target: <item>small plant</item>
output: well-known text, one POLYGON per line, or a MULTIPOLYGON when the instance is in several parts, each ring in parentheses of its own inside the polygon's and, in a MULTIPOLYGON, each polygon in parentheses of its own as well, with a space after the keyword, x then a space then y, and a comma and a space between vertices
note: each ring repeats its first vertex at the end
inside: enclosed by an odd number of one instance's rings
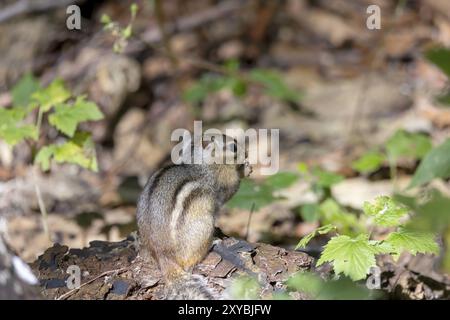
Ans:
MULTIPOLYGON (((72 93, 66 88, 62 80, 56 79, 46 87, 41 87, 39 83, 32 75, 27 74, 12 88, 12 108, 0 108, 0 138, 12 147, 24 141, 28 143, 31 147, 33 163, 44 171, 49 170, 52 158, 58 163, 72 163, 94 171, 98 169, 94 143, 89 132, 78 130, 79 125, 87 121, 94 121, 102 119, 103 115, 95 103, 88 101, 85 96, 73 97, 72 93), (54 128, 60 133, 51 143, 45 139, 54 128), (48 124, 48 130, 44 130, 43 124, 46 119, 48 124)), ((44 228, 48 236, 48 228, 45 221, 46 211, 42 201, 38 185, 35 183, 36 192, 42 214, 44 218, 44 228)))
POLYGON ((131 13, 130 21, 125 28, 121 27, 117 22, 113 21, 109 15, 105 14, 102 15, 100 20, 103 25, 104 30, 110 32, 115 39, 113 46, 114 52, 118 53, 122 53, 124 49, 125 49, 127 45, 129 40, 133 33, 133 24, 136 18, 138 7, 136 3, 133 3, 130 7, 130 15, 131 13))
MULTIPOLYGON (((326 245, 317 263, 318 266, 326 262, 332 263, 335 274, 343 273, 354 281, 364 279, 369 272, 370 268, 376 265, 375 255, 380 254, 391 254, 395 260, 403 251, 407 251, 414 255, 419 252, 422 253, 438 253, 439 248, 435 240, 435 236, 433 232, 415 230, 406 227, 402 220, 407 216, 410 211, 407 207, 399 203, 392 198, 387 196, 381 196, 376 198, 373 202, 365 202, 363 208, 364 218, 370 227, 393 227, 395 229, 389 233, 385 240, 378 241, 372 239, 367 227, 365 232, 361 230, 355 236, 349 233, 345 234, 338 234, 332 237, 326 245)), ((323 234, 334 230, 332 225, 328 224, 320 228, 303 238, 299 243, 297 247, 305 247, 310 240, 317 234, 323 234)))
POLYGON ((369 151, 352 163, 352 168, 362 174, 368 174, 380 169, 385 162, 388 162, 391 172, 391 176, 394 180, 396 177, 396 168, 398 161, 403 159, 413 161, 420 160, 432 149, 432 144, 429 137, 421 133, 413 133, 402 130, 397 130, 387 141, 384 147, 369 151))
POLYGON ((85 96, 73 97, 70 91, 65 86, 62 80, 56 79, 46 87, 42 88, 32 75, 25 75, 12 90, 13 96, 13 107, 0 109, 0 138, 7 142, 12 147, 25 140, 29 141, 33 150, 33 161, 46 171, 50 168, 50 162, 52 158, 59 163, 74 163, 97 172, 97 164, 94 145, 90 133, 78 130, 79 124, 88 121, 94 121, 102 119, 103 115, 96 104, 86 100, 85 96), (42 144, 43 133, 42 124, 46 117, 48 125, 59 131, 62 135, 63 139, 58 138, 54 143, 42 144))
POLYGON ((286 172, 281 172, 267 178, 263 183, 257 183, 249 179, 244 179, 241 183, 238 192, 228 201, 227 206, 231 208, 239 208, 249 210, 257 210, 274 202, 283 199, 276 195, 276 191, 286 188, 293 184, 299 177, 294 173, 286 172))

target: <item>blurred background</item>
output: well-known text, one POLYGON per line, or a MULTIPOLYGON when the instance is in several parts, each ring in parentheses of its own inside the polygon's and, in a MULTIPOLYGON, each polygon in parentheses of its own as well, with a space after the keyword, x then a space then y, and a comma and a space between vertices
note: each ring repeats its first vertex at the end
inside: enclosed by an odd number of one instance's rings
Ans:
MULTIPOLYGON (((432 147, 444 143, 450 135, 449 55, 445 48, 450 46, 450 2, 446 0, 296 0, 274 1, 263 0, 67 1, 63 0, 9 1, 0 2, 0 110, 9 108, 35 84, 45 87, 59 78, 74 97, 83 95, 98 106, 105 117, 81 123, 78 127, 91 133, 98 165, 94 168, 88 165, 50 162, 48 170, 37 170, 33 163, 38 149, 48 144, 63 141, 64 137, 44 117, 37 142, 19 141, 12 149, 6 139, 0 139, 0 216, 6 222, 8 243, 25 261, 31 262, 55 241, 78 249, 93 240, 119 241, 135 230, 135 203, 141 189, 150 175, 171 155, 170 135, 175 128, 192 129, 194 120, 203 120, 204 128, 280 128, 280 174, 268 182, 257 171, 224 210, 217 223, 225 234, 293 249, 300 239, 325 223, 321 211, 331 211, 322 205, 328 199, 348 215, 359 216, 365 201, 406 189, 423 158, 432 147), (66 11, 70 4, 79 5, 81 16, 77 29, 76 11, 66 11), (45 232, 41 211, 46 208, 49 239, 45 232), (36 184, 41 192, 41 204, 36 196, 36 184)), ((450 197, 448 174, 430 182, 433 189, 450 197)), ((323 241, 320 236, 307 247, 307 253, 317 254, 323 241)), ((437 267, 440 283, 446 283, 441 253, 437 267)), ((386 229, 371 229, 375 239, 383 239, 386 229)), ((33 110, 22 119, 34 123, 37 113, 33 110)), ((417 269, 420 273, 429 266, 428 262, 417 269)))

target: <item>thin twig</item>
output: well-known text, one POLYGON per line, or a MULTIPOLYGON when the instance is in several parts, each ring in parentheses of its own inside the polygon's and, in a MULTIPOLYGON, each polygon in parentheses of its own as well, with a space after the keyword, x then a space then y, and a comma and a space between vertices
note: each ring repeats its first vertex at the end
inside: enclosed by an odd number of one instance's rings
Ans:
POLYGON ((165 22, 165 15, 162 0, 155 0, 154 5, 155 3, 155 13, 158 26, 160 33, 161 33, 163 45, 171 62, 173 69, 176 70, 178 66, 178 59, 174 53, 172 49, 171 43, 170 40, 170 34, 167 32, 165 22))
POLYGON ((116 273, 118 274, 128 269, 124 267, 125 268, 122 268, 106 271, 97 276, 90 280, 82 284, 78 287, 71 290, 65 293, 56 299, 57 300, 62 300, 67 298, 74 293, 83 287, 95 281, 96 280, 105 276, 112 273, 116 273))
MULTIPOLYGON (((182 18, 173 23, 167 24, 163 28, 167 34, 172 34, 181 31, 185 32, 214 21, 220 18, 231 15, 231 14, 249 3, 247 0, 228 0, 230 1, 225 1, 218 5, 212 8, 201 11, 188 17, 182 18)), ((163 37, 160 28, 153 28, 143 34, 143 39, 148 43, 156 43, 162 41, 163 37)))
POLYGON ((48 216, 44 201, 43 200, 41 192, 39 185, 37 181, 37 175, 36 173, 37 169, 36 165, 33 165, 32 169, 33 181, 35 189, 36 196, 38 201, 39 208, 42 216, 42 223, 44 230, 44 232, 47 238, 50 242, 52 241, 50 236, 48 224, 48 220, 47 218, 48 216))
POLYGON ((245 240, 248 241, 249 232, 250 228, 251 219, 254 211, 255 209, 255 203, 253 202, 250 210, 248 219, 246 229, 245 240))

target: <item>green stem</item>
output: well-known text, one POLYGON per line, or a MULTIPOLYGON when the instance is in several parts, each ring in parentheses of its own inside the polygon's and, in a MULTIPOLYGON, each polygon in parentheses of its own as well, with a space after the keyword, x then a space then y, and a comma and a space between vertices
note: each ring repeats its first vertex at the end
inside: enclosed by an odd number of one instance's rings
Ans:
POLYGON ((36 174, 37 168, 35 164, 32 169, 33 171, 33 181, 35 189, 36 196, 38 201, 39 208, 42 216, 42 223, 45 235, 47 239, 51 242, 51 238, 50 236, 48 224, 48 220, 47 218, 48 216, 44 201, 43 200, 41 191, 39 185, 37 181, 37 176, 36 174))

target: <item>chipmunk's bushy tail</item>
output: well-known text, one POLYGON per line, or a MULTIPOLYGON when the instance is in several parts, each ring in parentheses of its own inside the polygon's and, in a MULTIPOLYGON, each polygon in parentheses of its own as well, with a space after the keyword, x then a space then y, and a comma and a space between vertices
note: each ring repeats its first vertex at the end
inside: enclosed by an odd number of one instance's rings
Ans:
POLYGON ((208 287, 207 283, 205 278, 199 275, 195 275, 188 273, 183 273, 174 278, 168 280, 166 287, 165 298, 168 300, 215 300, 219 298, 216 292, 208 287))

